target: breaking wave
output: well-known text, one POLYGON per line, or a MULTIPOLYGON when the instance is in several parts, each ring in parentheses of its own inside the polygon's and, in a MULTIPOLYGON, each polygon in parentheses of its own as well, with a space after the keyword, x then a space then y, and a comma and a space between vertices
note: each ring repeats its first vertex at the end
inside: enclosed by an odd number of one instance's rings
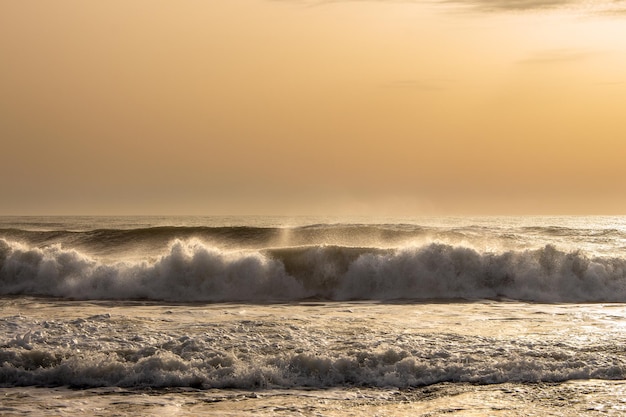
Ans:
POLYGON ((41 247, 0 239, 0 294, 50 296, 77 299, 143 299, 188 302, 203 301, 211 302, 234 301, 258 302, 269 301, 294 301, 312 298, 332 300, 457 299, 503 298, 542 302, 626 302, 626 260, 621 258, 593 257, 579 251, 567 252, 550 245, 538 249, 496 252, 481 252, 471 248, 437 243, 391 249, 320 245, 271 249, 229 250, 219 249, 196 239, 175 239, 164 253, 150 260, 106 262, 75 249, 69 249, 58 243, 41 247))
POLYGON ((494 383, 515 382, 559 382, 578 379, 623 379, 625 375, 624 367, 588 353, 576 358, 569 352, 546 353, 544 357, 527 351, 515 352, 505 356, 495 351, 481 359, 473 357, 451 354, 445 351, 434 352, 430 357, 400 349, 361 351, 346 355, 283 354, 272 357, 240 358, 231 353, 212 349, 209 343, 184 337, 179 340, 166 343, 157 349, 152 347, 136 350, 121 350, 117 352, 91 352, 84 354, 65 351, 31 350, 0 350, 0 386, 55 386, 88 387, 109 386, 132 387, 153 387, 235 388, 242 389, 309 387, 321 388, 350 386, 397 387, 414 387, 446 382, 494 383))

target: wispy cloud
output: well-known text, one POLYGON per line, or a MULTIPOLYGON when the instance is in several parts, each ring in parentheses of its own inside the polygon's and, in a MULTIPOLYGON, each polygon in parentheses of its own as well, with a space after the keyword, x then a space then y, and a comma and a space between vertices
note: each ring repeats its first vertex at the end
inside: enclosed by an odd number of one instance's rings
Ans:
MULTIPOLYGON (((410 3, 423 3, 426 1, 414 0, 268 0, 270 1, 288 3, 298 3, 309 7, 345 3, 410 3)), ((441 3, 441 0, 429 0, 433 3, 441 3)))
POLYGON ((613 0, 607 2, 605 7, 602 11, 604 14, 618 16, 626 16, 626 0, 613 0))
POLYGON ((581 61, 589 58, 596 53, 593 53, 586 50, 570 49, 553 49, 549 50, 539 51, 517 62, 523 65, 539 65, 569 63, 577 61, 581 61))
POLYGON ((446 3, 450 3, 468 6, 483 11, 490 12, 519 11, 527 11, 548 9, 566 7, 579 3, 579 0, 445 0, 446 3))
POLYGON ((483 12, 514 12, 535 11, 564 8, 582 8, 593 14, 626 14, 626 0, 611 0, 599 1, 591 3, 585 0, 271 0, 269 1, 297 3, 308 6, 320 6, 339 3, 409 3, 422 4, 427 2, 431 4, 456 5, 467 7, 471 9, 483 12))
POLYGON ((434 81, 412 80, 408 79, 406 80, 397 80, 387 83, 381 85, 382 88, 395 89, 404 89, 424 91, 441 91, 447 89, 446 85, 449 82, 439 81, 434 81))

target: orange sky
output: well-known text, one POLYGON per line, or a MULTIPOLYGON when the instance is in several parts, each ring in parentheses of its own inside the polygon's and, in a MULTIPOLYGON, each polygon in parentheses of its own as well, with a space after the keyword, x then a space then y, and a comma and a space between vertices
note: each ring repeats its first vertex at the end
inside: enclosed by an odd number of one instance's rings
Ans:
POLYGON ((595 2, 568 0, 359 1, 253 0, 111 0, 96 2, 80 0, 0 0, 0 139, 2 146, 0 214, 552 214, 626 214, 626 1, 595 2))

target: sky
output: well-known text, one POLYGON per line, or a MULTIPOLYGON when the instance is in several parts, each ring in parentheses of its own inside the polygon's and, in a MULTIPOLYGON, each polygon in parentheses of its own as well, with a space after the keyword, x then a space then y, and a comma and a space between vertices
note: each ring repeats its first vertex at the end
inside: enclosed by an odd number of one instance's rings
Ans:
POLYGON ((159 0, 0 0, 0 215, 114 214, 338 214, 342 215, 557 214, 626 214, 626 1, 560 0, 159 0))

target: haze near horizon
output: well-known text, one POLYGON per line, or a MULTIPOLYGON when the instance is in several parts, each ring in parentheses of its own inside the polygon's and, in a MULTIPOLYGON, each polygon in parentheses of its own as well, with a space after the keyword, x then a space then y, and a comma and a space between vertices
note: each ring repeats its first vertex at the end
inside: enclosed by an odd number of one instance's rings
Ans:
POLYGON ((0 137, 4 158, 0 167, 1 215, 76 214, 356 214, 399 215, 446 214, 625 214, 626 132, 622 106, 626 101, 626 2, 561 0, 352 1, 262 0, 121 0, 102 1, 0 1, 0 137))

